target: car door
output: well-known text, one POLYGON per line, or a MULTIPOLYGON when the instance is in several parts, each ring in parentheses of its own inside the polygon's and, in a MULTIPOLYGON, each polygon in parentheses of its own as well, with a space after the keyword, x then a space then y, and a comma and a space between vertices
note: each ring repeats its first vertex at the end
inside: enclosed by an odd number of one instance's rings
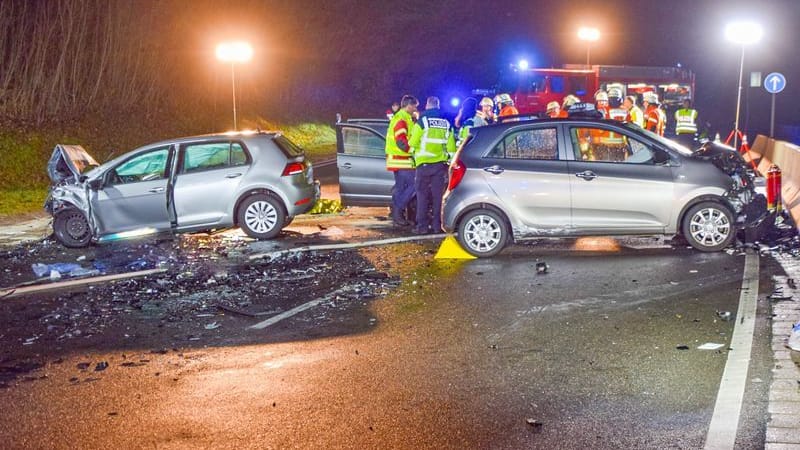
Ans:
POLYGON ((338 123, 336 127, 337 137, 337 165, 339 176, 339 188, 341 201, 346 206, 387 206, 391 204, 391 191, 394 184, 394 177, 393 172, 386 170, 385 149, 385 136, 389 121, 381 120, 371 121, 338 123))
POLYGON ((162 231, 171 229, 167 205, 167 186, 173 150, 170 146, 163 146, 136 153, 109 170, 104 177, 104 185, 91 196, 92 212, 101 235, 139 230, 162 231))
POLYGON ((239 185, 250 167, 252 159, 242 143, 228 140, 213 142, 187 143, 180 146, 177 168, 173 191, 177 228, 182 229, 195 227, 222 226, 230 226, 233 222, 232 211, 239 185))
POLYGON ((578 234, 603 233, 662 233, 672 219, 671 215, 674 188, 672 167, 668 164, 655 162, 658 149, 655 144, 642 137, 619 128, 597 123, 565 125, 566 139, 570 144, 574 159, 569 162, 572 214, 572 225, 578 234))
POLYGON ((547 234, 554 232, 564 233, 570 224, 570 212, 569 177, 567 171, 567 162, 564 158, 564 150, 559 151, 558 126, 553 124, 510 129, 503 137, 482 159, 482 170, 486 182, 500 201, 509 216, 525 225, 531 235, 547 234))

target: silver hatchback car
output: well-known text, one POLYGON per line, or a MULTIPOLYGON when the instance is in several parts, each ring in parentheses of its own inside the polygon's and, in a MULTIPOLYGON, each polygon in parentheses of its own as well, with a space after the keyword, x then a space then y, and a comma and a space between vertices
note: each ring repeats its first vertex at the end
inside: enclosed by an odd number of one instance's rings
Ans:
POLYGON ((258 131, 204 135, 164 141, 144 146, 100 165, 80 146, 57 145, 47 166, 52 183, 44 208, 54 217, 53 226, 55 238, 67 247, 82 247, 94 242, 104 242, 161 232, 188 232, 239 227, 249 236, 259 239, 272 239, 297 215, 309 211, 320 197, 319 182, 314 180, 312 164, 306 158, 303 150, 279 133, 258 131))
POLYGON ((570 118, 511 122, 472 129, 470 138, 459 150, 451 165, 449 186, 443 203, 443 226, 447 232, 457 232, 460 243, 470 253, 479 257, 493 256, 514 240, 530 238, 599 235, 683 235, 694 248, 703 251, 718 251, 729 245, 736 236, 737 227, 744 225, 747 206, 756 198, 753 175, 739 154, 729 147, 710 143, 695 152, 634 125, 605 120, 570 118))

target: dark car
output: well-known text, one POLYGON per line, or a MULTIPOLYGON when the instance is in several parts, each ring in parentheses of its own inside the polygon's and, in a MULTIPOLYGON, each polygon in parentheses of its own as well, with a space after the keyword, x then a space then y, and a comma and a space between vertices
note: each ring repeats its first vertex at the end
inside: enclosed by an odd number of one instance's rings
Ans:
POLYGON ((693 247, 702 251, 718 251, 729 245, 743 221, 745 206, 756 198, 753 176, 741 156, 730 147, 709 143, 694 152, 678 144, 631 124, 599 119, 568 118, 515 121, 472 129, 471 136, 459 149, 451 165, 449 186, 443 203, 443 226, 447 232, 457 232, 460 243, 468 252, 479 257, 496 255, 507 244, 515 240, 547 236, 626 235, 682 234, 693 247))
POLYGON ((351 119, 336 124, 337 142, 337 163, 339 175, 339 186, 341 202, 345 206, 391 206, 391 192, 394 182, 393 172, 386 170, 385 141, 389 121, 385 119, 351 119))

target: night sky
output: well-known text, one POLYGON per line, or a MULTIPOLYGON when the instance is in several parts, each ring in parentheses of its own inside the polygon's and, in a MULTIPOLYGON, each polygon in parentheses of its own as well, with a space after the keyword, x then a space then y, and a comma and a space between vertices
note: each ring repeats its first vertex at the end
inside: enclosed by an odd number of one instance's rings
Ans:
MULTIPOLYGON (((696 71, 696 107, 702 116, 725 134, 733 127, 741 46, 726 40, 723 31, 726 23, 735 19, 753 20, 763 24, 766 31, 763 41, 746 48, 744 85, 749 85, 749 71, 761 71, 763 76, 774 71, 782 72, 787 78, 787 89, 777 96, 778 112, 775 120, 779 124, 797 124, 800 120, 797 107, 791 103, 800 93, 800 69, 797 54, 800 2, 796 0, 748 1, 689 1, 685 0, 595 1, 412 1, 396 9, 391 3, 363 1, 319 2, 339 31, 332 42, 323 34, 315 35, 310 44, 329 72, 365 80, 365 90, 371 79, 382 87, 374 92, 391 98, 363 98, 361 104, 375 108, 409 91, 421 97, 433 94, 445 96, 452 90, 491 85, 499 69, 521 58, 527 58, 534 67, 558 66, 564 63, 584 63, 586 45, 576 38, 576 30, 581 24, 600 28, 602 38, 592 49, 592 64, 672 66, 678 64, 696 71), (374 67, 385 74, 383 78, 372 73, 374 67), (349 50, 341 54, 335 50, 342 46, 349 50), (366 60, 354 61, 359 55, 366 55, 366 60), (390 62, 385 55, 397 55, 390 62)), ((744 88, 741 126, 751 134, 768 132, 770 95, 762 88, 744 88)), ((356 90, 348 94, 356 97, 361 93, 356 90)))
MULTIPOLYGON (((499 71, 524 57, 534 67, 558 67, 566 63, 585 63, 586 47, 576 36, 579 26, 599 27, 602 39, 592 46, 592 64, 671 66, 679 64, 696 72, 696 104, 702 121, 708 121, 725 136, 733 126, 741 46, 724 40, 724 24, 739 18, 760 22, 766 31, 763 41, 746 48, 745 80, 748 85, 750 71, 785 73, 789 87, 777 97, 777 124, 800 124, 800 114, 793 102, 800 94, 800 61, 797 57, 800 0, 731 1, 509 0, 407 0, 400 2, 355 0, 139 0, 135 2, 108 2, 101 0, 45 0, 30 2, 0 2, 6 34, 0 33, 0 53, 5 57, 0 83, 12 89, 0 92, 0 113, 6 117, 34 120, 51 117, 79 117, 88 111, 101 116, 107 111, 127 118, 135 108, 172 117, 176 115, 216 128, 227 125, 231 98, 231 69, 214 58, 214 49, 220 41, 243 39, 253 43, 254 59, 236 70, 241 117, 332 121, 336 111, 347 117, 364 116, 380 117, 391 102, 410 92, 420 98, 438 94, 446 104, 451 97, 467 95, 473 88, 489 88, 498 81, 499 71), (81 38, 64 39, 83 23, 81 38), (27 70, 10 70, 15 59, 27 70), (217 119, 203 122, 201 112, 217 119), (47 92, 60 92, 57 103, 47 92), (85 86, 97 86, 96 96, 85 86)), ((762 88, 744 88, 742 126, 751 135, 768 132, 770 95, 762 88)))

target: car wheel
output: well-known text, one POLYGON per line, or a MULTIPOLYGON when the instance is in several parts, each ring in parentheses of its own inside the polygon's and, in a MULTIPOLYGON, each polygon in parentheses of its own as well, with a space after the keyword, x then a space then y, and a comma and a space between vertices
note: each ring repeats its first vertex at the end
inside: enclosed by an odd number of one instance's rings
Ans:
POLYGON ((460 221, 458 229, 458 239, 463 248, 469 253, 478 257, 490 257, 495 255, 501 251, 505 246, 508 239, 509 230, 506 224, 502 217, 496 212, 484 209, 479 209, 470 212, 460 221))
POLYGON ((286 216, 284 220, 283 227, 287 227, 288 226, 293 222, 294 218, 294 216, 286 216))
POLYGON ((86 247, 91 242, 92 234, 90 226, 86 217, 80 210, 73 208, 69 208, 60 212, 55 216, 53 224, 54 235, 57 241, 63 245, 70 248, 75 248, 86 247))
POLYGON ((286 215, 282 206, 279 200, 272 196, 264 194, 258 194, 247 197, 239 208, 238 217, 238 224, 247 235, 256 239, 270 239, 276 236, 285 225, 286 215))
POLYGON ((702 202, 690 208, 684 217, 682 227, 683 235, 692 247, 698 250, 706 252, 712 252, 721 250, 729 245, 735 237, 735 228, 733 214, 730 209, 721 204, 713 202, 702 202))

